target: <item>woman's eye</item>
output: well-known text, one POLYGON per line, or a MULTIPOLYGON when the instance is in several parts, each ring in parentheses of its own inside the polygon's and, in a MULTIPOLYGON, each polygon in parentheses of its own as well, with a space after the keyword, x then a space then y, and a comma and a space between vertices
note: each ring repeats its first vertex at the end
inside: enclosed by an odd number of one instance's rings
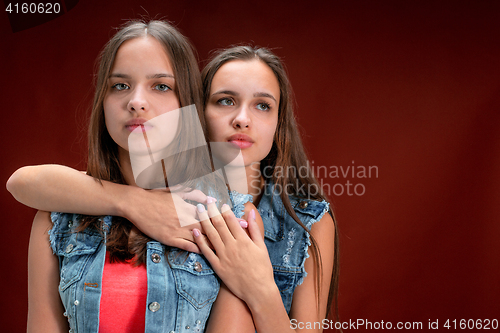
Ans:
POLYGON ((126 84, 122 83, 117 83, 113 85, 112 88, 117 90, 119 91, 129 89, 129 88, 126 84))
POLYGON ((234 103, 231 99, 227 98, 223 98, 219 100, 218 99, 217 103, 224 106, 233 106, 234 104, 234 103))
POLYGON ((257 109, 261 111, 269 111, 271 107, 270 106, 268 103, 261 103, 257 104, 257 109))
POLYGON ((170 87, 165 84, 157 84, 155 87, 155 89, 163 92, 170 90, 170 87))

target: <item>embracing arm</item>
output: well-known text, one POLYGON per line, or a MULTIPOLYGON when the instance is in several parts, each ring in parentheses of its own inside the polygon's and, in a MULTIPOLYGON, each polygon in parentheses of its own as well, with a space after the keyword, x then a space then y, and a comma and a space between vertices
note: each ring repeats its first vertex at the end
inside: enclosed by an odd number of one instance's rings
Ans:
MULTIPOLYGON (((59 165, 42 165, 38 166, 29 166, 18 169, 10 178, 7 183, 7 188, 16 199, 24 204, 37 209, 49 211, 69 212, 90 215, 112 215, 125 217, 133 223, 145 234, 167 245, 176 247, 193 252, 199 252, 190 231, 194 226, 198 226, 196 218, 196 207, 185 202, 178 196, 162 190, 145 190, 138 187, 118 184, 106 181, 98 182, 94 178, 74 169, 59 165), (186 227, 182 228, 179 222, 179 218, 183 219, 186 227), (176 211, 176 207, 182 209, 176 211)), ((201 191, 196 190, 191 192, 182 194, 184 199, 190 199, 194 201, 205 202, 207 198, 201 191)))
POLYGON ((19 169, 8 179, 7 188, 17 201, 33 208, 48 211, 69 212, 90 215, 109 215, 124 216, 127 202, 140 189, 104 181, 100 184, 94 178, 74 169, 60 165, 39 165, 37 166, 27 166, 19 169))
POLYGON ((28 316, 27 333, 39 332, 41 333, 68 332, 69 329, 67 320, 63 315, 64 309, 58 293, 59 277, 58 259, 52 252, 49 241, 48 231, 52 226, 49 213, 45 212, 38 212, 34 220, 30 239, 28 259, 28 316))

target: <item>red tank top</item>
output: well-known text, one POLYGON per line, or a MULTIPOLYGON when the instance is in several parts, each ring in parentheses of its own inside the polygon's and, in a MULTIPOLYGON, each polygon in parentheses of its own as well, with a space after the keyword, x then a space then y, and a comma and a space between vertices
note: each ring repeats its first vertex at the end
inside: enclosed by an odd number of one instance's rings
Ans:
POLYGON ((125 263, 121 262, 110 263, 109 252, 106 252, 106 258, 104 266, 102 279, 99 322, 99 333, 132 333, 145 331, 145 316, 147 297, 147 272, 145 264, 136 267, 129 262, 125 263))

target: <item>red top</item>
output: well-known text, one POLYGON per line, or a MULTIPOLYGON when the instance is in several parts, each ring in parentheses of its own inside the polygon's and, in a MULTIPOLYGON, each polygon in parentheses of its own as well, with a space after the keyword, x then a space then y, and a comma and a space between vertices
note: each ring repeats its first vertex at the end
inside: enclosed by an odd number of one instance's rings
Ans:
POLYGON ((145 316, 147 297, 147 273, 146 266, 142 265, 135 267, 133 264, 120 262, 110 263, 108 251, 106 254, 106 258, 103 271, 101 292, 99 323, 99 333, 132 333, 145 331, 145 316))

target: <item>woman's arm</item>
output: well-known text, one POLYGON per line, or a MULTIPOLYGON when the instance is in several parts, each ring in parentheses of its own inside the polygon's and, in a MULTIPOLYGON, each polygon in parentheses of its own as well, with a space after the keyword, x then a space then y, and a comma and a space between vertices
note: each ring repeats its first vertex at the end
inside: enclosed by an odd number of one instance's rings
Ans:
MULTIPOLYGON (((216 301, 213 306, 207 326, 206 332, 209 333, 213 332, 238 333, 242 332, 255 333, 255 328, 251 312, 245 302, 240 299, 231 292, 222 281, 220 290, 216 301)), ((243 218, 248 219, 249 212, 256 208, 251 202, 246 202, 245 206, 243 218)), ((263 222, 259 215, 257 219, 257 225, 263 234, 263 222)))
POLYGON ((45 212, 38 212, 35 217, 32 228, 29 246, 28 263, 28 314, 27 333, 48 332, 46 333, 68 332, 69 328, 67 319, 63 316, 64 308, 61 302, 58 291, 59 277, 58 259, 52 252, 49 241, 48 231, 52 226, 49 213, 45 212))
POLYGON ((237 297, 226 287, 224 283, 221 283, 221 287, 218 296, 212 308, 205 332, 208 333, 216 333, 220 332, 229 333, 255 333, 255 328, 250 310, 248 308, 245 302, 237 297))
POLYGON ((319 273, 315 266, 315 264, 311 249, 309 248, 309 257, 305 262, 305 269, 308 274, 301 285, 297 286, 294 292, 292 306, 290 312, 290 317, 304 323, 311 322, 311 323, 321 321, 326 318, 326 312, 331 279, 334 261, 334 251, 335 227, 334 222, 330 214, 325 213, 322 219, 313 225, 311 229, 311 234, 316 241, 321 257, 321 262, 322 268, 320 280, 319 311, 318 310, 318 300, 316 296, 318 292, 315 284, 317 276, 319 273))
MULTIPOLYGON (((291 327, 290 319, 295 319, 303 324, 309 322, 313 324, 325 318, 320 318, 326 311, 331 272, 333 268, 333 251, 334 225, 330 216, 326 215, 312 227, 311 233, 318 243, 323 268, 321 278, 321 292, 319 296, 319 310, 318 305, 318 293, 315 282, 318 273, 312 255, 306 260, 305 268, 308 273, 303 284, 297 287, 294 294, 290 317, 287 314, 281 299, 280 293, 274 281, 272 267, 266 247, 258 227, 251 215, 249 221, 250 238, 238 227, 238 222, 229 210, 223 209, 222 218, 210 212, 211 208, 209 204, 209 212, 211 219, 200 216, 206 234, 215 249, 216 253, 209 248, 204 237, 195 237, 202 252, 210 262, 215 271, 233 293, 245 301, 251 312, 258 333, 275 332, 298 332, 302 329, 295 330, 291 327)), ((310 332, 321 332, 322 328, 307 331, 310 332)), ((194 231, 196 236, 200 232, 194 231)))
MULTIPOLYGON (((138 187, 123 185, 105 181, 97 182, 94 178, 74 169, 58 165, 41 165, 20 168, 10 177, 7 183, 7 188, 17 200, 26 205, 41 210, 67 212, 91 215, 112 215, 125 217, 133 223, 145 234, 167 245, 176 247, 193 252, 200 252, 192 236, 191 229, 201 226, 197 223, 195 206, 186 203, 178 196, 162 190, 145 190, 138 187), (181 217, 186 227, 181 227, 179 220, 181 217), (175 207, 172 200, 176 200, 175 207)), ((205 203, 207 198, 201 191, 196 190, 188 193, 182 193, 182 198, 205 203)))
POLYGON ((320 289, 319 293, 316 284, 317 275, 319 274, 310 248, 308 252, 310 257, 305 260, 305 269, 308 273, 302 284, 296 287, 293 296, 293 300, 290 312, 288 317, 285 311, 277 288, 272 288, 270 292, 262 292, 260 299, 253 297, 248 297, 248 304, 251 309, 255 324, 259 333, 270 332, 287 332, 296 327, 296 332, 323 332, 322 320, 326 318, 326 313, 329 291, 334 259, 334 246, 333 242, 335 233, 334 222, 329 214, 325 214, 323 218, 312 226, 311 230, 311 234, 316 241, 321 257, 322 270, 320 280, 320 289), (295 325, 291 325, 290 319, 295 319, 295 325), (269 313, 274 313, 274 316, 270 316, 269 313), (310 326, 312 329, 305 329, 310 326), (278 313, 277 309, 281 309, 278 313))

